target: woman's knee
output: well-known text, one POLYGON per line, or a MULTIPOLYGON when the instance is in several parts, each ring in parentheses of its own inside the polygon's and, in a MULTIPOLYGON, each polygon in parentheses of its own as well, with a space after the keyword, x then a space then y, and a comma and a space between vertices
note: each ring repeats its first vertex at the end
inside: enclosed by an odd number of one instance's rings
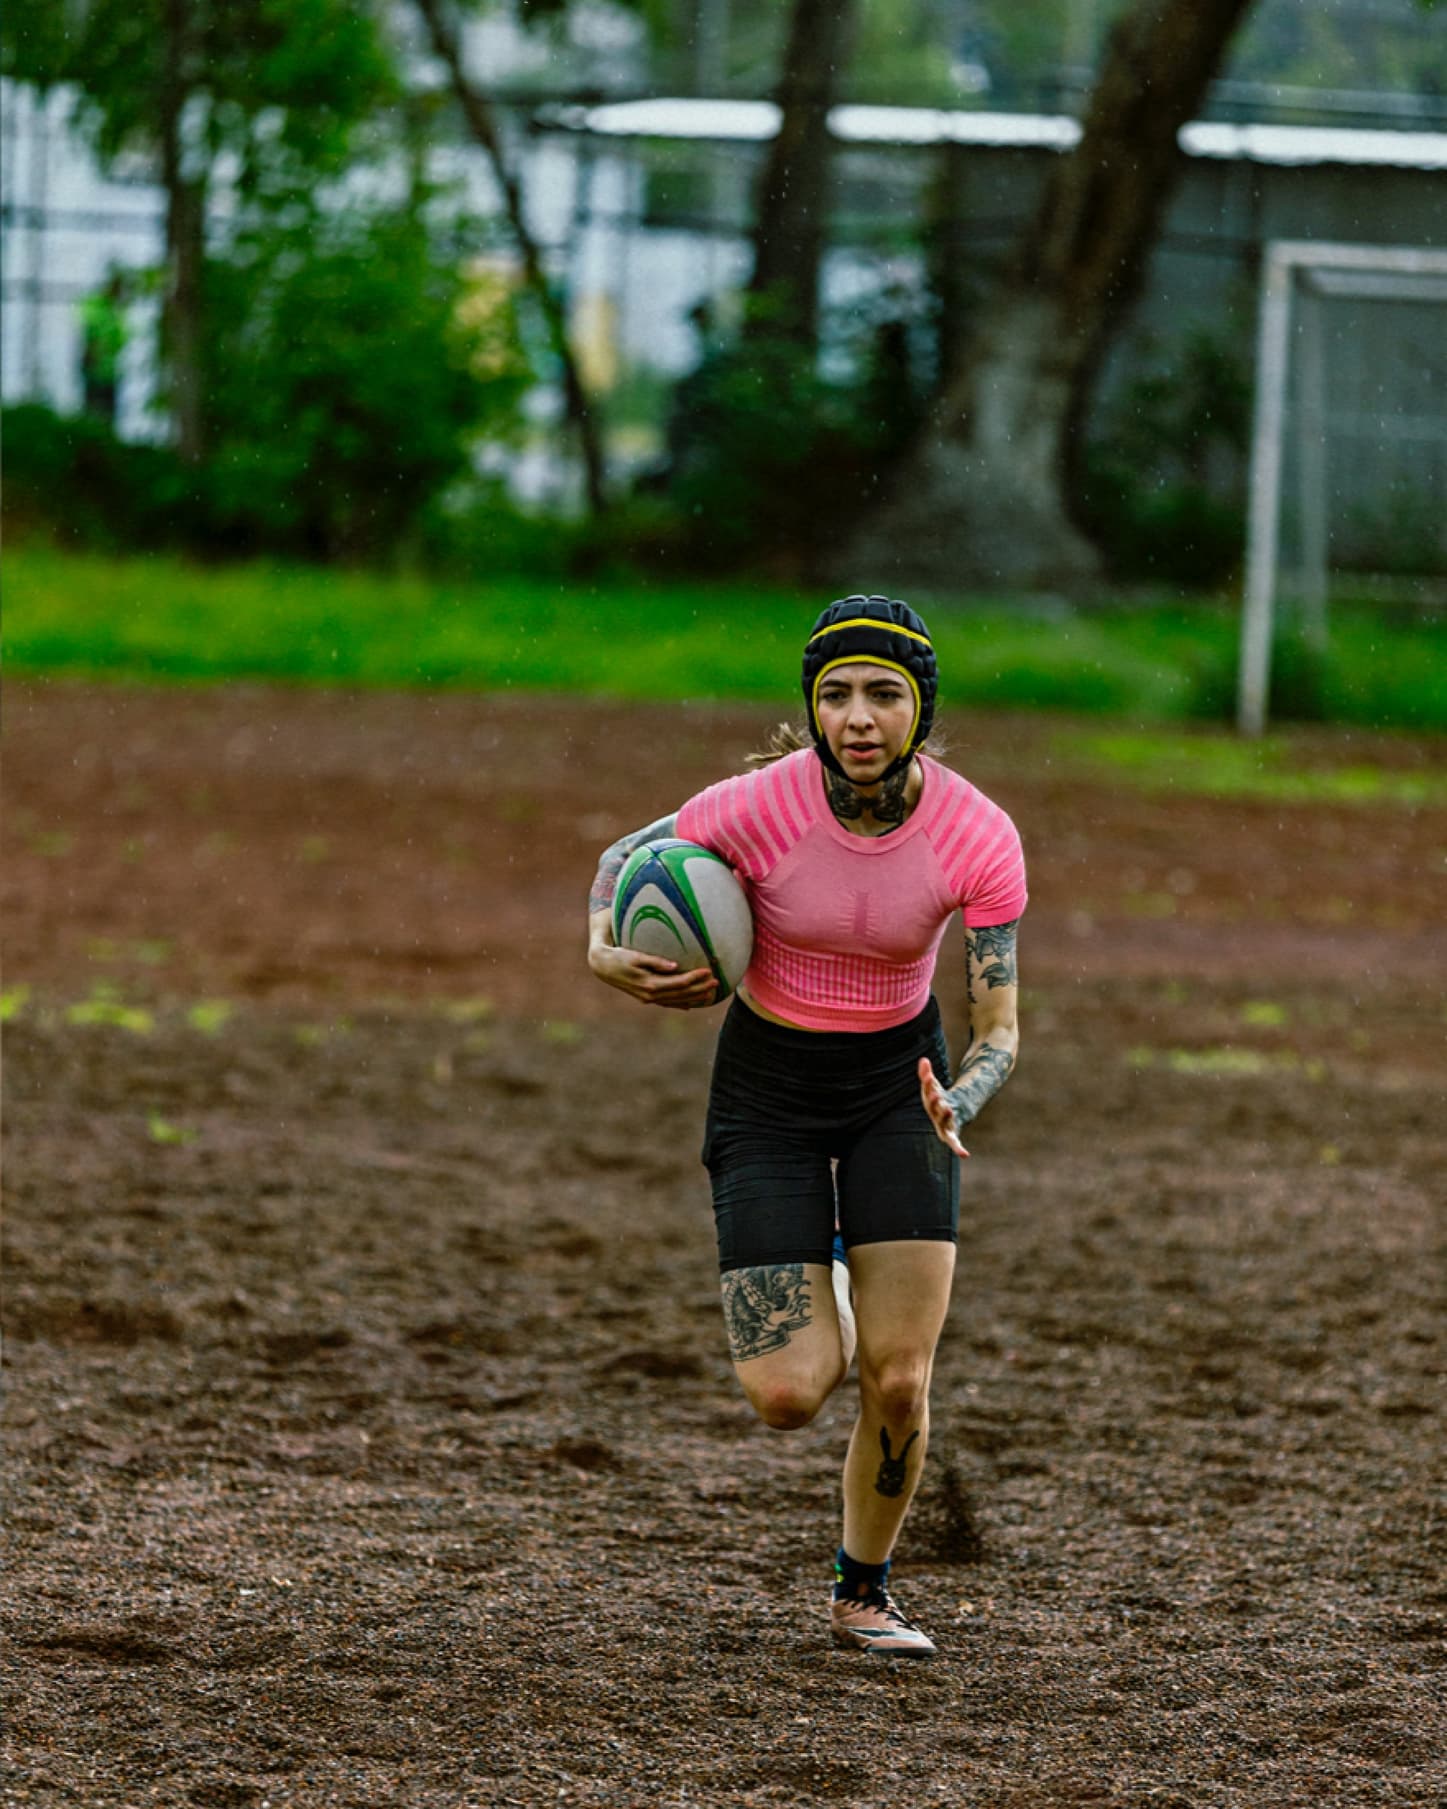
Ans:
POLYGON ((799 1379, 785 1377, 744 1385, 747 1397, 761 1419, 772 1429, 783 1430, 801 1429, 811 1423, 821 1409, 828 1392, 799 1379))
POLYGON ((861 1364, 861 1391, 881 1418, 890 1424, 903 1425, 918 1421, 927 1402, 931 1365, 925 1357, 909 1354, 887 1357, 877 1363, 861 1364))

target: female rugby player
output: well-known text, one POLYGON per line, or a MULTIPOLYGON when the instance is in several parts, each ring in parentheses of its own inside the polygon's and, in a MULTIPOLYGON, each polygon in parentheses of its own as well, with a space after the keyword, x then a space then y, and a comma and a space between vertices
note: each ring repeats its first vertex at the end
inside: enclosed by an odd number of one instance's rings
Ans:
POLYGON ((903 602, 854 595, 820 614, 805 648, 802 680, 811 740, 785 735, 767 764, 715 785, 603 853, 590 902, 590 970, 646 1005, 685 1010, 712 1002, 713 976, 614 945, 610 907, 618 874, 631 851, 644 841, 677 835, 722 855, 746 886, 756 924, 752 958, 720 1030, 702 1155, 711 1178, 729 1348, 742 1389, 766 1425, 784 1430, 807 1426, 848 1371, 857 1340, 859 1408, 843 1471, 843 1525, 830 1612, 836 1640, 876 1653, 930 1658, 936 1646, 897 1606, 887 1586, 892 1554, 926 1458, 932 1361, 948 1307, 957 1237, 961 1133, 1009 1076, 1018 1053, 1016 929, 1027 898, 1020 841, 1010 818, 966 779, 921 751, 932 725, 937 684, 934 652, 924 622, 903 602), (956 909, 964 913, 971 1040, 953 1084, 931 981, 942 934, 956 909))

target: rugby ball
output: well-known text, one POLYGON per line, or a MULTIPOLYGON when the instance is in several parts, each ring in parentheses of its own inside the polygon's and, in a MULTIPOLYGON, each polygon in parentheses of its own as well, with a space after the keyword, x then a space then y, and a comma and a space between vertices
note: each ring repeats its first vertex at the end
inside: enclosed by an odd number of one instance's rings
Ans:
POLYGON ((680 972, 709 967, 719 983, 712 1003, 718 1003, 733 991, 749 965, 753 941, 752 917, 745 890, 724 859, 702 846, 680 839, 660 839, 640 845, 629 857, 620 873, 613 901, 613 929, 616 944, 677 962, 680 972))

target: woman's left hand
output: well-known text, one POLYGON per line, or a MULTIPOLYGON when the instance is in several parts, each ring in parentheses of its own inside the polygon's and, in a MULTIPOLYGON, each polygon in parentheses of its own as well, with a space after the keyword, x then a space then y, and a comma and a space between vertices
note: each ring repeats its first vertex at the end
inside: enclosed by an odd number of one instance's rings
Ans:
POLYGON ((969 1153, 960 1141, 957 1115, 944 1087, 940 1083, 929 1060, 921 1056, 918 1066, 922 1100, 938 1136, 958 1157, 967 1158, 969 1153))

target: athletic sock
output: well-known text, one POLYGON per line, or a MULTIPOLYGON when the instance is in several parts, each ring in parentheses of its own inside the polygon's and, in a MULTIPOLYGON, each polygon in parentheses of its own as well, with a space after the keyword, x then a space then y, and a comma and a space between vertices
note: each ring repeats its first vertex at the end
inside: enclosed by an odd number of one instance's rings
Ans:
POLYGON ((885 1587, 892 1560, 887 1559, 881 1564, 873 1565, 860 1563, 850 1558, 842 1545, 836 1553, 834 1598, 839 1599, 859 1597, 885 1587))
POLYGON ((841 1263, 848 1267, 848 1256, 841 1232, 836 1228, 833 1243, 832 1262, 841 1263))

